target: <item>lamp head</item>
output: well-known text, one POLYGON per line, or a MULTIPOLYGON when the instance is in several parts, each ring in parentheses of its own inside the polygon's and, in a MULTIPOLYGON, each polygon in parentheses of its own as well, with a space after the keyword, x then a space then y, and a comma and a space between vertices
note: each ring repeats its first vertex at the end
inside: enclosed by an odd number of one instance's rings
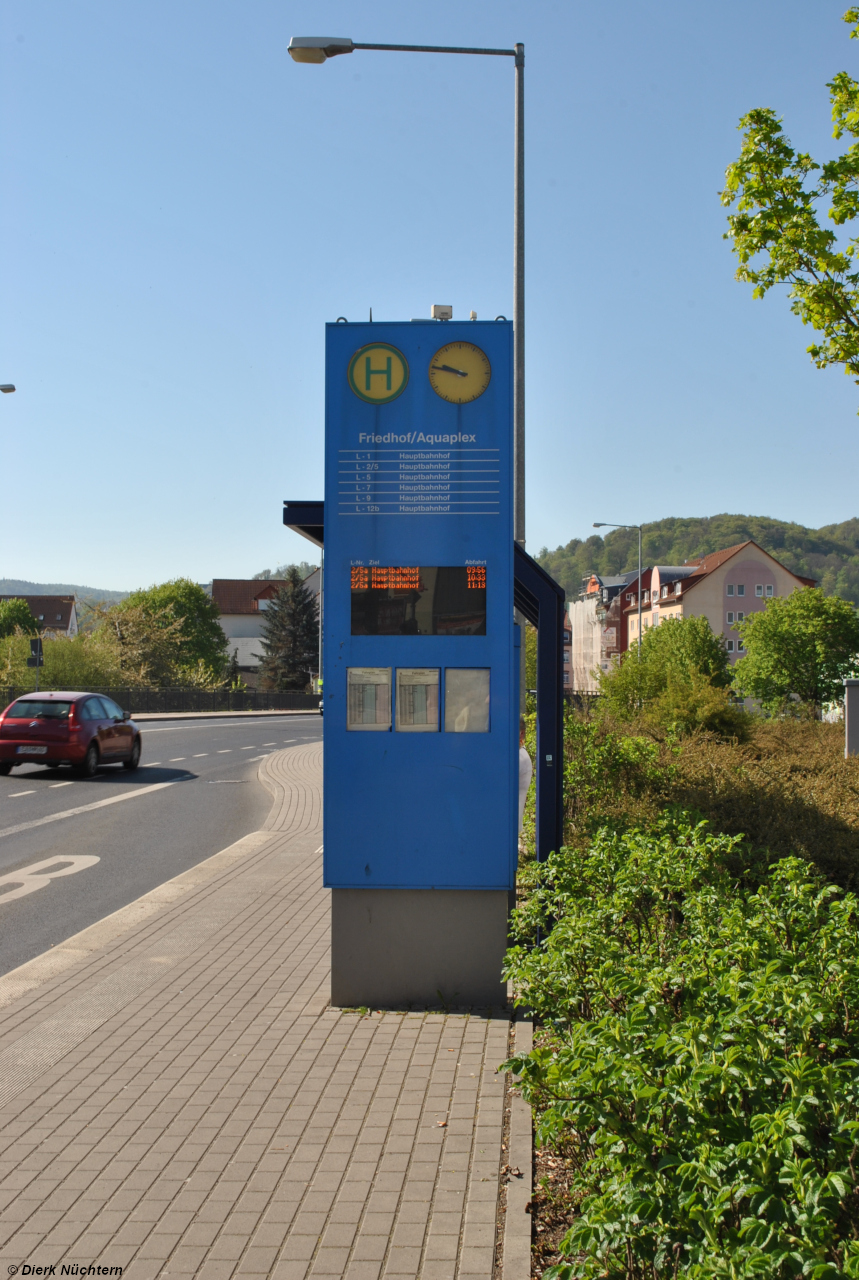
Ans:
POLYGON ((0 384, 0 392, 8 394, 13 392, 17 389, 14 384, 0 384))
POLYGON ((337 55, 353 52, 353 41, 349 38, 327 37, 292 37, 288 47, 288 52, 296 63, 320 64, 337 55))

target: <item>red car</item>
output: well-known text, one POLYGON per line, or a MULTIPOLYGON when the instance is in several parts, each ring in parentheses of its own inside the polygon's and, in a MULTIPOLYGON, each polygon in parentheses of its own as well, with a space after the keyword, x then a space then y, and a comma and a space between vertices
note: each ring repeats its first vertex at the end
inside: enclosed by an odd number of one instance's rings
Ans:
POLYGON ((36 763, 51 767, 64 763, 72 764, 85 776, 91 777, 102 764, 121 762, 126 769, 133 770, 139 766, 141 751, 141 736, 138 726, 109 697, 87 693, 53 691, 25 695, 8 706, 0 717, 0 775, 8 775, 15 764, 36 763))

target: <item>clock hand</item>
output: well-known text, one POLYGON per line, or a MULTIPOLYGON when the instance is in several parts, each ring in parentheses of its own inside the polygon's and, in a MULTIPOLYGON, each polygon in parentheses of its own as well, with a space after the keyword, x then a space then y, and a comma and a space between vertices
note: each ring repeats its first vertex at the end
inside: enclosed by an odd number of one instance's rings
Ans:
POLYGON ((439 366, 432 366, 433 371, 443 371, 453 373, 461 377, 467 377, 469 373, 451 367, 446 365, 439 366))

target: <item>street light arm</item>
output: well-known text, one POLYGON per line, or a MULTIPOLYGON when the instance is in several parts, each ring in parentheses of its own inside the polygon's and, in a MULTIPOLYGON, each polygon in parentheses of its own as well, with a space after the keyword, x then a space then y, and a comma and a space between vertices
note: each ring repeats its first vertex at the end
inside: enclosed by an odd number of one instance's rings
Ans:
POLYGON ((426 46, 374 43, 357 43, 346 37, 317 36, 313 37, 292 37, 288 47, 288 52, 295 62, 309 64, 320 64, 335 56, 351 53, 355 50, 366 50, 500 56, 515 57, 517 67, 524 65, 524 46, 518 46, 513 49, 502 49, 449 46, 426 46))
POLYGON ((517 51, 513 49, 500 49, 471 47, 421 46, 390 44, 366 43, 353 43, 352 48, 356 49, 390 51, 456 54, 517 57, 517 51))

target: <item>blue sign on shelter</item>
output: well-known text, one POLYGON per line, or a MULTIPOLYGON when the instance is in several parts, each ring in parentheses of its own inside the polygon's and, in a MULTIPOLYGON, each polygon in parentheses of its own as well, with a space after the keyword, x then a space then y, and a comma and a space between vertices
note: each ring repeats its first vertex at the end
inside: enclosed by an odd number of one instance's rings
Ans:
POLYGON ((515 884, 517 845, 518 669, 513 620, 512 441, 512 324, 501 322, 332 323, 327 326, 324 629, 324 883, 336 890, 511 890, 515 884))

